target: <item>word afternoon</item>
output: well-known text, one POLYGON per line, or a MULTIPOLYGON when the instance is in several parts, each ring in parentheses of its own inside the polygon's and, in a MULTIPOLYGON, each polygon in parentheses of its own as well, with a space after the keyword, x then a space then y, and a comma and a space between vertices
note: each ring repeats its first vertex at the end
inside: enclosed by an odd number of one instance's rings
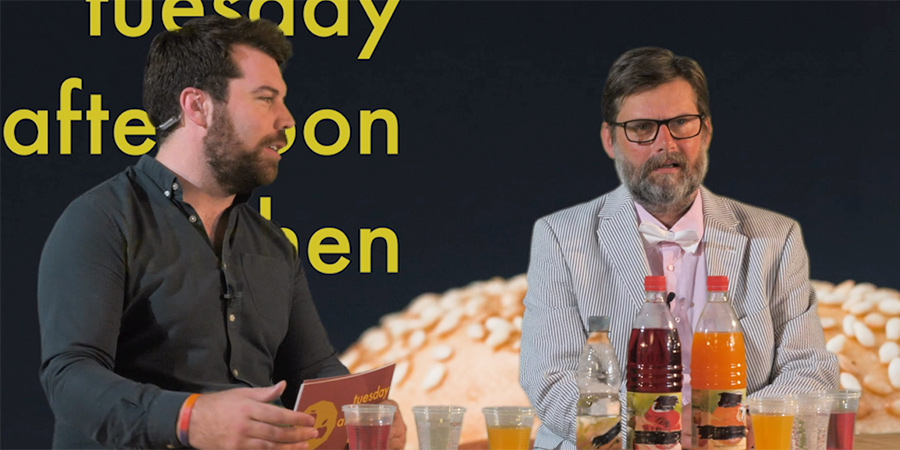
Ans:
MULTIPOLYGON (((313 35, 324 38, 335 36, 349 36, 349 0, 307 0, 303 7, 303 21, 306 27, 313 35), (336 11, 335 22, 324 27, 316 18, 316 8, 323 3, 330 3, 336 11)), ((144 36, 152 27, 154 2, 150 0, 131 1, 114 0, 113 4, 115 29, 124 36, 131 37, 144 36), (130 8, 140 7, 139 20, 136 25, 130 25, 126 19, 126 8, 130 8)), ((398 5, 400 0, 388 0, 380 14, 372 0, 358 0, 362 8, 373 27, 357 59, 368 60, 374 51, 398 5)), ((162 4, 161 18, 164 26, 170 31, 181 28, 174 19, 181 18, 201 17, 207 14, 202 0, 165 0, 162 4), (189 6, 179 6, 182 2, 189 6)), ((248 17, 253 20, 259 19, 263 5, 270 2, 279 5, 282 11, 282 19, 278 26, 286 36, 294 36, 294 0, 250 0, 248 17)), ((102 36, 102 30, 103 4, 110 0, 85 0, 90 9, 90 36, 102 36)), ((221 16, 229 18, 236 18, 242 15, 230 6, 242 0, 214 0, 212 9, 221 16)))
MULTIPOLYGON (((82 90, 83 80, 77 77, 70 77, 61 83, 59 91, 59 108, 55 113, 55 118, 58 123, 60 155, 72 155, 73 124, 87 120, 90 132, 90 155, 99 155, 103 153, 102 137, 103 123, 110 120, 110 111, 103 108, 103 94, 90 94, 90 108, 84 112, 73 107, 73 91, 82 90)), ((3 127, 3 138, 9 150, 19 156, 50 155, 50 110, 18 109, 8 116, 3 127), (23 126, 35 132, 30 134, 23 132, 25 143, 19 136, 17 129, 23 121, 23 126)), ((311 114, 306 120, 303 127, 303 139, 309 149, 320 156, 333 156, 344 150, 349 144, 353 132, 351 124, 347 117, 334 109, 322 109, 311 114), (317 136, 317 128, 319 123, 334 123, 338 131, 336 140, 330 144, 321 142, 317 136)), ((149 137, 156 134, 146 112, 139 109, 128 109, 115 118, 113 132, 116 145, 123 154, 138 156, 148 153, 155 146, 155 141, 149 137), (140 141, 134 143, 129 138, 140 141)), ((386 144, 385 153, 389 155, 399 155, 399 125, 397 117, 392 111, 386 109, 360 110, 358 114, 359 155, 371 155, 373 147, 373 131, 378 123, 383 123, 386 144)), ((285 131, 289 142, 278 152, 283 154, 294 144, 297 132, 296 127, 285 131)))

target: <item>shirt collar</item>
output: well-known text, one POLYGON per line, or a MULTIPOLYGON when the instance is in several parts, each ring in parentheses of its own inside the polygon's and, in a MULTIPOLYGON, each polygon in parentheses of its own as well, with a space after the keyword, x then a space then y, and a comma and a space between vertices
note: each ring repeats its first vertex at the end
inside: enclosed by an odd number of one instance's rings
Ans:
POLYGON ((646 221, 658 226, 663 229, 675 232, 686 230, 694 230, 702 241, 704 230, 703 203, 699 190, 698 191, 694 201, 688 211, 670 228, 667 227, 663 224, 651 214, 641 205, 634 201, 633 203, 636 209, 639 221, 638 225, 646 221))
MULTIPOLYGON (((136 167, 137 169, 143 173, 149 178, 165 197, 181 201, 183 201, 183 190, 178 180, 177 175, 154 158, 148 155, 142 155, 136 167)), ((253 191, 243 194, 236 194, 233 205, 245 203, 249 200, 252 195, 253 191)))
POLYGON ((147 176, 165 197, 176 199, 182 201, 182 190, 176 174, 171 171, 154 158, 148 155, 142 155, 136 167, 140 171, 147 176))

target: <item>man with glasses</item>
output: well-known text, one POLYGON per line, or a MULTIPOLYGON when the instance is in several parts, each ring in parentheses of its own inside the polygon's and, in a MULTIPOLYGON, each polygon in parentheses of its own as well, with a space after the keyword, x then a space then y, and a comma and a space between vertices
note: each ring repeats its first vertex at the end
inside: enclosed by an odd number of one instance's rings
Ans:
POLYGON ((543 421, 534 446, 541 448, 575 448, 576 361, 586 340, 588 316, 605 315, 613 317, 610 335, 624 374, 631 324, 643 301, 643 280, 646 275, 666 276, 668 291, 676 295, 670 304, 681 340, 684 370, 682 441, 684 448, 691 448, 690 362, 693 328, 706 302, 706 276, 728 275, 733 303, 745 334, 748 365, 748 394, 772 396, 837 388, 838 360, 825 350, 824 334, 816 311, 816 300, 809 281, 808 258, 798 223, 787 217, 714 194, 701 185, 708 167, 707 157, 713 131, 706 78, 698 62, 665 49, 648 47, 630 50, 618 58, 610 69, 602 101, 602 145, 614 164, 622 185, 605 195, 542 218, 535 223, 529 270, 521 354, 521 383, 543 421))

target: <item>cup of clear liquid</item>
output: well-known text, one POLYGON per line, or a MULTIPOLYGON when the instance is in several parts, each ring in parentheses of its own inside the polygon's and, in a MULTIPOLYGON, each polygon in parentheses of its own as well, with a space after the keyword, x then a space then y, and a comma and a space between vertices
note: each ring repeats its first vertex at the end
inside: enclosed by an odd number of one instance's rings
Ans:
POLYGON ((823 392, 816 393, 800 394, 796 395, 797 403, 792 440, 794 448, 800 450, 826 450, 828 425, 831 407, 831 401, 827 394, 823 392))
POLYGON ((457 450, 459 443, 463 419, 467 408, 456 406, 449 406, 433 405, 431 406, 416 406, 412 408, 416 426, 419 445, 419 450, 457 450))

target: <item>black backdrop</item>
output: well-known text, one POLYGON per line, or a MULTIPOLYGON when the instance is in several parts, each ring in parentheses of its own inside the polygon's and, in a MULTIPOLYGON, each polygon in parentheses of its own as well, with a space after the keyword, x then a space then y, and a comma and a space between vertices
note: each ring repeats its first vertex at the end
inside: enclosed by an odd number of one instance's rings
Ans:
MULTIPOLYGON (((301 135, 283 158, 279 180, 256 193, 272 199, 273 219, 298 233, 302 254, 314 230, 335 226, 347 234, 353 247, 348 268, 335 276, 309 271, 312 290, 334 344, 342 350, 384 314, 399 310, 418 294, 445 290, 496 276, 509 277, 526 271, 532 223, 540 216, 603 193, 617 185, 612 163, 602 152, 599 136, 601 87, 610 63, 627 48, 655 44, 698 59, 709 77, 715 135, 707 184, 715 192, 791 215, 802 223, 811 259, 812 278, 838 282, 847 278, 900 288, 896 259, 898 248, 898 134, 900 3, 758 3, 462 2, 401 0, 370 60, 356 59, 372 28, 360 4, 349 2, 349 36, 318 38, 304 27, 301 1, 294 6, 294 57, 284 75, 290 88, 289 104, 300 128, 308 116, 321 109, 335 109, 347 117, 354 133, 347 148, 336 156, 320 157, 305 145, 301 135), (399 118, 399 155, 386 155, 384 130, 376 128, 372 155, 359 155, 357 111, 387 109, 399 118), (386 273, 384 248, 376 247, 372 273, 359 273, 358 229, 389 227, 399 238, 399 273, 386 273)), ((141 107, 141 74, 148 43, 162 28, 162 2, 154 2, 152 29, 136 39, 120 35, 114 24, 114 1, 101 4, 101 36, 89 36, 89 4, 81 1, 1 2, 2 121, 19 109, 48 110, 48 155, 18 156, 5 137, 2 153, 2 448, 49 447, 53 420, 38 382, 39 338, 35 298, 37 266, 42 245, 56 218, 73 198, 137 160, 117 150, 112 125, 122 111, 141 107), (70 77, 82 78, 82 89, 72 92, 72 109, 88 110, 91 94, 99 94, 111 118, 102 127, 102 155, 90 155, 90 126, 86 120, 72 123, 72 155, 59 155, 60 130, 56 118, 62 81, 70 77)), ((23 120, 15 129, 15 139, 26 145, 35 139, 35 126, 23 120)), ((318 139, 327 144, 336 138, 336 127, 321 124, 318 139)), ((319 23, 328 25, 335 17, 327 2, 318 8, 319 23)), ((262 15, 280 22, 282 7, 269 1, 262 15)), ((128 23, 137 24, 138 3, 127 2, 128 23)), ((231 6, 246 15, 250 0, 231 6)))

